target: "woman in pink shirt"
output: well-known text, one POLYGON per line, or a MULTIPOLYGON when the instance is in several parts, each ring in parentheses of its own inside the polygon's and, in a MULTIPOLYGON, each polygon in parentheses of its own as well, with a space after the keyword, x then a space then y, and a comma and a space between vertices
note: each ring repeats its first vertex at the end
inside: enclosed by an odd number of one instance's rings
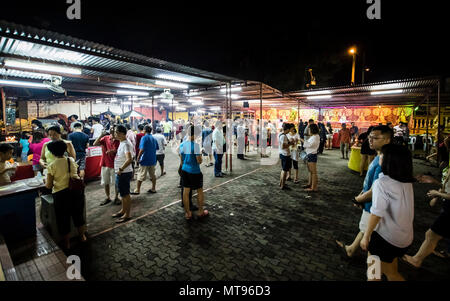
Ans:
POLYGON ((44 138, 44 136, 43 132, 39 131, 35 131, 33 134, 33 139, 30 145, 29 144, 29 148, 33 155, 32 163, 33 165, 33 170, 36 176, 39 171, 41 172, 43 171, 43 167, 39 164, 39 161, 41 156, 41 152, 44 144, 51 140, 48 138, 44 138))

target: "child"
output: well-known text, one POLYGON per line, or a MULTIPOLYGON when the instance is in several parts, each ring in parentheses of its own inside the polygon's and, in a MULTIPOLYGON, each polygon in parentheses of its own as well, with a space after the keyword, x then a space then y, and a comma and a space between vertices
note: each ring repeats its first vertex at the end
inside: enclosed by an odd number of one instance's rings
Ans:
POLYGON ((14 174, 17 167, 16 163, 13 164, 8 161, 11 160, 13 153, 14 149, 11 145, 6 143, 2 143, 1 145, 0 143, 0 185, 5 185, 11 183, 11 181, 10 177, 14 174))
POLYGON ((30 144, 28 140, 29 138, 29 133, 25 131, 23 131, 21 135, 21 139, 19 141, 22 147, 21 157, 21 161, 23 162, 27 162, 28 160, 29 144, 30 144))

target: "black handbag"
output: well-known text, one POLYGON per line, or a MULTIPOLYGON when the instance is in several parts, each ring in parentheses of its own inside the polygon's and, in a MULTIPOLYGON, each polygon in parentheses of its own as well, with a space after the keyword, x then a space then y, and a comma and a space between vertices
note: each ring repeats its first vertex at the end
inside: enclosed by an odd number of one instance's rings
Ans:
MULTIPOLYGON (((84 192, 85 186, 84 181, 81 179, 77 179, 70 177, 69 177, 69 190, 72 192, 80 194, 84 192)), ((70 159, 68 158, 67 157, 69 175, 70 176, 71 172, 70 163, 70 159)))

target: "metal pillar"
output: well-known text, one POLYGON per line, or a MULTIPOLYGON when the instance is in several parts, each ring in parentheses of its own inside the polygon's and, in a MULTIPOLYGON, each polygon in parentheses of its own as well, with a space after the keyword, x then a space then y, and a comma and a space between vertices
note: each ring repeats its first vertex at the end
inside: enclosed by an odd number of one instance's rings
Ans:
POLYGON ((298 109, 297 113, 298 117, 297 115, 298 128, 300 125, 300 103, 298 98, 297 100, 297 109, 298 109))
POLYGON ((263 91, 262 93, 263 87, 261 82, 260 87, 260 118, 259 125, 258 125, 260 129, 259 134, 259 139, 260 153, 261 158, 262 156, 262 138, 263 114, 262 97, 263 91))
POLYGON ((151 121, 153 125, 154 123, 154 97, 152 94, 152 120, 151 121))
POLYGON ((5 128, 5 132, 7 135, 6 118, 6 98, 3 87, 0 90, 1 94, 2 108, 2 117, 4 124, 5 128))
MULTIPOLYGON (((230 122, 231 126, 232 124, 231 120, 233 119, 232 112, 232 106, 231 89, 231 83, 229 83, 229 94, 230 112, 230 122)), ((230 149, 230 155, 229 153, 230 161, 230 172, 232 172, 232 161, 233 147, 234 145, 231 138, 230 149)), ((230 136, 233 137, 233 135, 230 136)))
MULTIPOLYGON (((228 126, 229 110, 228 105, 229 107, 228 100, 228 83, 226 86, 225 109, 224 120, 225 127, 227 128, 228 131, 227 125, 228 126)), ((229 146, 229 142, 227 140, 228 134, 227 132, 224 138, 227 145, 227 146, 224 153, 225 159, 225 170, 228 170, 228 161, 227 150, 229 146)))
POLYGON ((429 95, 427 95, 427 110, 426 127, 426 156, 428 156, 429 152, 428 135, 429 119, 429 95))
POLYGON ((440 131, 441 133, 440 126, 440 105, 440 81, 439 79, 438 86, 438 96, 437 94, 438 100, 438 124, 437 139, 436 143, 437 153, 437 166, 438 168, 440 164, 440 160, 439 154, 440 156, 439 147, 439 143, 441 143, 440 139, 439 141, 440 135, 440 131))

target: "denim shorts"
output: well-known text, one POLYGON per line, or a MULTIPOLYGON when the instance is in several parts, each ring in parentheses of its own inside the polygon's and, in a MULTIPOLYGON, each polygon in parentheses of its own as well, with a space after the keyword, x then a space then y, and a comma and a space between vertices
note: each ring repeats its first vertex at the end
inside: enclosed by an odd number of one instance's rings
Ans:
POLYGON ((317 163, 317 154, 308 154, 307 157, 307 162, 310 163, 317 163))
POLYGON ((121 198, 130 194, 130 184, 132 177, 132 172, 126 172, 128 173, 123 173, 120 175, 116 175, 116 184, 118 188, 121 198))

